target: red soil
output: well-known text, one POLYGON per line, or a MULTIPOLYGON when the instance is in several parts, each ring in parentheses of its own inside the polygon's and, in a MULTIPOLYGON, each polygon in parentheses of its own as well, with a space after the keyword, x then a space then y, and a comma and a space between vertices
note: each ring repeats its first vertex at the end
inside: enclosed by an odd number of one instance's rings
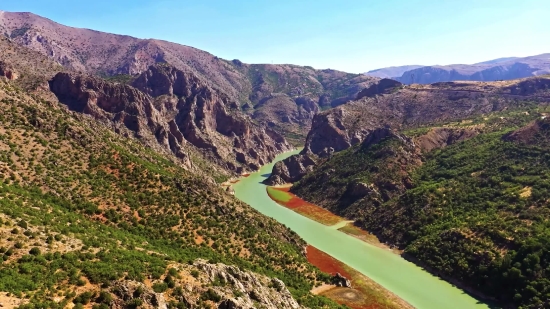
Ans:
POLYGON ((344 219, 334 214, 329 211, 314 204, 305 201, 300 198, 289 192, 291 187, 271 187, 275 190, 286 192, 291 196, 290 200, 286 202, 278 201, 272 197, 275 200, 280 204, 301 214, 307 217, 326 225, 332 225, 336 224, 344 219))
POLYGON ((339 273, 345 277, 352 280, 353 289, 336 287, 319 294, 325 296, 337 302, 337 303, 345 305, 353 309, 369 309, 396 308, 393 306, 389 306, 378 302, 379 296, 373 296, 372 293, 371 288, 357 283, 364 280, 355 281, 357 278, 346 270, 343 263, 339 261, 322 251, 310 245, 308 245, 306 249, 307 253, 307 258, 309 262, 318 268, 323 272, 333 275, 339 273))
POLYGON ((308 245, 306 249, 307 253, 307 258, 309 262, 321 270, 322 272, 331 274, 332 275, 339 273, 347 278, 351 278, 350 274, 343 268, 343 263, 340 262, 324 252, 310 245, 308 245))

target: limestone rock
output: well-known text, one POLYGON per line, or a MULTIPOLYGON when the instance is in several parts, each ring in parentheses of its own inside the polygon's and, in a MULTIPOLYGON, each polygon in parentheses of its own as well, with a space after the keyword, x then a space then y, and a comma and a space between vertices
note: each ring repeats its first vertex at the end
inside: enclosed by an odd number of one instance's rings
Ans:
POLYGON ((259 303, 263 308, 270 309, 286 308, 293 309, 299 309, 301 307, 292 296, 282 281, 275 278, 272 279, 249 272, 240 270, 238 267, 221 264, 210 264, 203 260, 197 260, 194 264, 197 268, 205 272, 210 281, 220 281, 229 285, 232 289, 240 292, 243 296, 236 298, 229 298, 225 299, 219 304, 218 308, 236 308, 241 309, 256 308, 255 302, 259 303))
POLYGON ((351 281, 339 273, 336 273, 333 277, 331 282, 337 286, 350 288, 352 287, 351 282, 351 281))

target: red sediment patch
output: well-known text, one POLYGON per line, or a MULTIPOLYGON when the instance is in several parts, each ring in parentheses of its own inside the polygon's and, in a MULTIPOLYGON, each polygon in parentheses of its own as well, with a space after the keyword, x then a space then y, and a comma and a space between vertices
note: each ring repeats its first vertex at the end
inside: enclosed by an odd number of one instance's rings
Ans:
POLYGON ((308 245, 306 249, 307 253, 307 258, 310 263, 318 268, 323 272, 333 275, 339 273, 347 278, 351 278, 350 274, 346 270, 343 263, 339 261, 322 251, 310 245, 308 245))
POLYGON ((233 184, 237 183, 241 180, 235 179, 237 180, 231 180, 230 183, 233 184))
POLYGON ((403 301, 371 280, 345 264, 332 257, 326 253, 308 244, 306 251, 307 260, 321 271, 333 275, 339 273, 343 276, 351 280, 352 288, 336 287, 324 291, 319 294, 329 298, 340 304, 345 305, 353 309, 387 309, 408 308, 412 309, 413 307, 403 301))
POLYGON ((246 173, 241 175, 242 177, 246 177, 250 176, 250 173, 246 173))
POLYGON ((333 225, 338 223, 344 220, 343 218, 338 216, 323 208, 316 205, 303 200, 290 192, 290 186, 286 187, 271 187, 271 189, 284 192, 290 196, 290 199, 287 201, 283 201, 279 200, 270 194, 268 189, 268 193, 269 197, 281 205, 290 209, 294 210, 294 211, 311 219, 326 225, 333 225))

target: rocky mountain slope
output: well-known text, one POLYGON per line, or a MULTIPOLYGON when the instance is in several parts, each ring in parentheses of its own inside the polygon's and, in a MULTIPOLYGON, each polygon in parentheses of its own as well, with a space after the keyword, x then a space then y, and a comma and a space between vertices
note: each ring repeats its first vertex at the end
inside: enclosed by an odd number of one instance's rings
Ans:
POLYGON ((397 86, 386 89, 385 93, 368 96, 330 110, 320 113, 313 119, 313 123, 305 144, 305 151, 315 154, 320 154, 326 147, 332 147, 336 151, 340 151, 360 142, 375 128, 387 126, 394 128, 408 128, 437 122, 463 119, 475 115, 497 111, 523 104, 522 102, 535 101, 545 102, 550 101, 550 78, 546 77, 519 80, 498 82, 458 82, 440 83, 429 85, 397 86))
POLYGON ((331 70, 316 70, 310 67, 303 67, 291 65, 252 65, 243 63, 238 60, 228 61, 194 48, 169 42, 151 39, 144 40, 126 36, 64 26, 42 17, 29 13, 0 12, 0 32, 17 44, 45 55, 72 71, 104 76, 124 75, 127 81, 148 70, 150 66, 159 63, 167 63, 184 72, 201 78, 212 88, 224 94, 261 123, 267 124, 297 141, 302 142, 311 123, 311 119, 316 110, 334 106, 355 98, 358 92, 377 79, 360 74, 352 74, 331 70), (282 109, 281 105, 289 108, 282 109))
MULTIPOLYGON (((91 306, 125 308, 141 306, 167 308, 237 308, 241 306, 276 308, 297 308, 317 303, 320 307, 337 308, 329 301, 309 294, 312 284, 330 279, 309 265, 302 253, 304 242, 288 229, 239 202, 201 175, 187 170, 171 155, 155 151, 132 135, 115 134, 109 126, 63 105, 26 92, 5 77, 0 77, 0 158, 0 253, 3 261, 0 265, 0 303, 5 307, 35 308, 40 307, 91 306)), ((96 94, 95 106, 87 105, 92 110, 102 108, 101 93, 124 93, 144 97, 148 96, 121 85, 108 85, 103 81, 84 79, 80 82, 99 86, 97 90, 82 96, 88 99, 96 94)), ((113 104, 110 108, 133 106, 113 104)))
POLYGON ((281 135, 272 129, 257 124, 248 116, 240 111, 237 103, 222 92, 210 87, 206 81, 191 73, 186 73, 165 64, 151 66, 148 70, 132 79, 132 85, 111 81, 89 75, 75 73, 65 69, 45 56, 16 44, 5 38, 0 38, 0 50, 4 51, 0 57, 0 76, 6 76, 12 83, 45 99, 64 103, 72 110, 90 115, 108 125, 116 132, 126 136, 132 135, 138 137, 148 145, 158 151, 170 153, 181 160, 188 168, 197 171, 208 170, 208 174, 226 178, 229 174, 253 170, 273 159, 276 154, 292 148, 281 135))
POLYGON ((367 72, 366 75, 384 78, 393 78, 405 84, 417 83, 422 84, 429 84, 438 82, 457 81, 486 81, 509 80, 550 74, 550 54, 542 54, 534 56, 520 58, 514 57, 501 58, 469 65, 464 64, 426 66, 405 66, 384 68, 367 72))
POLYGON ((151 67, 135 79, 132 86, 107 82, 99 78, 88 76, 59 73, 50 82, 50 88, 60 101, 75 111, 88 114, 99 120, 108 122, 118 132, 123 128, 138 136, 152 146, 159 146, 181 159, 190 167, 191 162, 187 148, 197 148, 205 154, 208 161, 215 162, 225 169, 240 173, 257 169, 274 158, 276 154, 290 149, 284 138, 270 129, 260 127, 235 109, 235 103, 222 93, 209 87, 206 83, 196 76, 165 65, 151 67))

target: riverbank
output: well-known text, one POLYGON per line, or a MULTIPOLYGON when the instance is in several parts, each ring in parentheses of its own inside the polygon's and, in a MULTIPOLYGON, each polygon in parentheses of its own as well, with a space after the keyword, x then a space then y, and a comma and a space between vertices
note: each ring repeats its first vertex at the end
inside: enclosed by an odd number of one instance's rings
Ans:
POLYGON ((313 220, 326 225, 331 226, 337 224, 345 219, 334 214, 327 210, 305 201, 289 192, 290 186, 281 186, 277 187, 269 186, 266 189, 268 196, 277 203, 313 220))
MULTIPOLYGON (((271 217, 280 222, 296 233, 309 244, 360 273, 413 306, 420 309, 461 308, 489 308, 486 304, 477 300, 449 283, 427 272, 421 268, 388 250, 377 247, 337 230, 335 227, 321 224, 275 202, 268 196, 266 186, 262 183, 272 170, 274 163, 271 163, 261 168, 259 172, 253 173, 248 177, 244 178, 233 186, 235 190, 235 196, 265 215, 271 217)), ((300 151, 296 151, 283 154, 277 157, 274 162, 278 161, 300 151)))
POLYGON ((352 285, 352 288, 339 287, 332 285, 327 285, 323 286, 319 289, 311 291, 319 295, 327 297, 339 303, 347 306, 353 309, 373 309, 377 308, 396 309, 412 309, 413 307, 397 296, 351 267, 337 260, 326 253, 310 245, 306 249, 306 255, 309 262, 327 274, 334 275, 338 273, 350 280, 352 285))
POLYGON ((353 221, 350 221, 331 212, 317 205, 308 202, 290 192, 291 184, 287 185, 279 186, 269 186, 265 188, 269 197, 280 205, 292 210, 308 218, 328 226, 334 226, 339 223, 346 222, 344 226, 338 228, 338 230, 372 245, 376 246, 380 248, 389 250, 397 254, 401 254, 402 251, 392 248, 381 242, 379 240, 376 236, 354 225, 353 221))

